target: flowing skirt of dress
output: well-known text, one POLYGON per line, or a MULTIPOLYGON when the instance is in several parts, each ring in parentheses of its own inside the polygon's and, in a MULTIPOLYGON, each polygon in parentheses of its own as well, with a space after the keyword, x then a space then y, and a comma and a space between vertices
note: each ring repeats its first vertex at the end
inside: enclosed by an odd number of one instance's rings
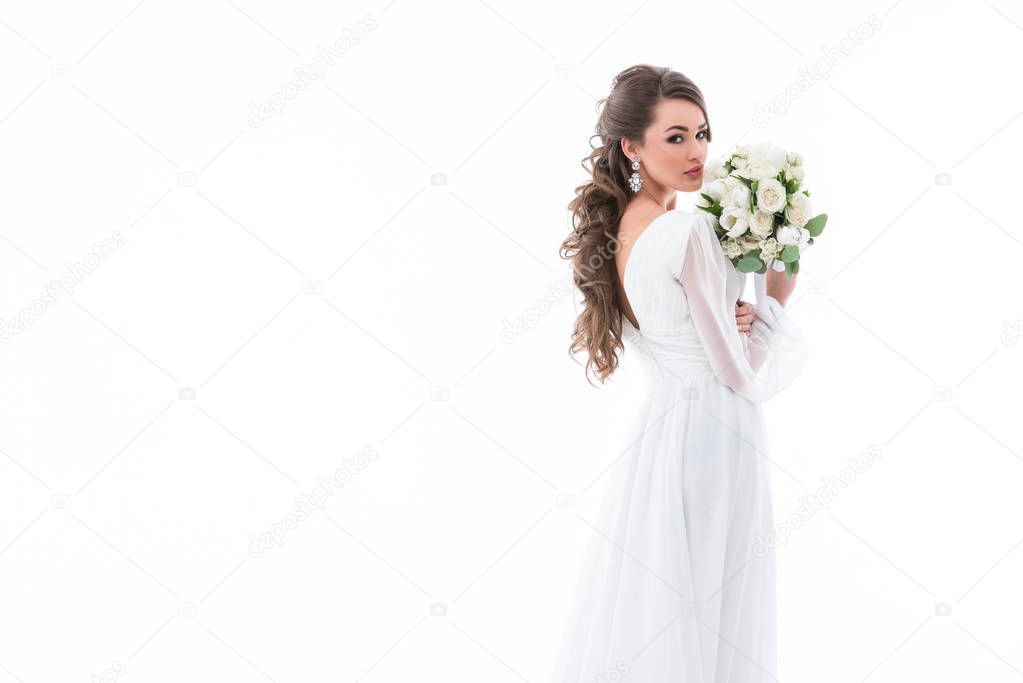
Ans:
POLYGON ((709 374, 694 378, 659 377, 651 373, 651 391, 635 417, 614 465, 607 471, 603 502, 586 550, 556 665, 554 683, 613 683, 620 680, 642 683, 759 683, 777 680, 775 554, 767 539, 772 538, 773 518, 766 434, 760 405, 740 396, 709 374))

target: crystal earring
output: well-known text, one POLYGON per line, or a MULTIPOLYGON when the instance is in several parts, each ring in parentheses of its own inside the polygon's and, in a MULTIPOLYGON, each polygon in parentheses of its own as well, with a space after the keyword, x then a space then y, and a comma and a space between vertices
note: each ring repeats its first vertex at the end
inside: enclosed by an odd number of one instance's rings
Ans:
POLYGON ((643 185, 643 180, 638 171, 640 167, 640 160, 634 160, 631 165, 633 172, 630 177, 629 180, 630 189, 634 192, 639 192, 643 185))

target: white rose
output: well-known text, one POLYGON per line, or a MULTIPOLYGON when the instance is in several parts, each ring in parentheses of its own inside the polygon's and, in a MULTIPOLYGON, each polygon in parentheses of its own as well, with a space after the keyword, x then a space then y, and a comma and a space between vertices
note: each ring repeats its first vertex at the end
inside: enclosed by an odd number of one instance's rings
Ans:
POLYGON ((766 238, 772 234, 774 225, 774 214, 765 212, 758 209, 753 214, 750 220, 750 229, 753 234, 762 238, 766 238))
POLYGON ((787 160, 787 154, 785 150, 779 146, 771 145, 765 153, 769 163, 773 166, 779 169, 783 168, 786 164, 787 160))
POLYGON ((706 177, 721 179, 728 175, 728 171, 725 169, 724 162, 720 159, 715 159, 705 165, 704 173, 706 177))
POLYGON ((732 193, 738 187, 742 185, 742 182, 733 176, 730 175, 723 179, 724 191, 721 200, 722 206, 726 208, 734 208, 733 196, 732 193))
POLYGON ((748 186, 740 182, 731 192, 730 204, 735 207, 747 209, 749 208, 751 199, 751 192, 748 186))
POLYGON ((751 157, 748 167, 744 171, 745 176, 757 180, 776 179, 780 172, 780 168, 773 165, 763 157, 751 157))
POLYGON ((742 248, 738 242, 732 238, 722 243, 724 252, 727 257, 731 259, 742 255, 742 248))
POLYGON ((803 166, 804 162, 804 158, 802 154, 798 152, 791 152, 786 155, 786 162, 790 165, 794 167, 798 167, 803 166))
POLYGON ((793 194, 789 201, 790 205, 786 207, 785 212, 786 219, 793 225, 802 228, 810 218, 811 206, 809 198, 802 192, 798 192, 793 194))
POLYGON ((748 150, 748 156, 757 155, 767 157, 776 165, 784 165, 787 155, 784 149, 770 142, 765 141, 757 144, 747 146, 748 150))
POLYGON ((787 198, 786 192, 781 183, 774 179, 768 179, 760 182, 756 193, 757 199, 758 207, 764 211, 772 213, 778 212, 785 207, 787 198))
POLYGON ((745 234, 748 228, 747 213, 744 209, 736 208, 732 208, 723 212, 719 220, 721 227, 725 229, 729 237, 735 238, 745 234))
POLYGON ((787 225, 780 227, 777 233, 777 240, 781 245, 786 246, 795 245, 799 243, 802 237, 801 228, 793 225, 787 225))
POLYGON ((727 193, 727 189, 725 184, 722 180, 718 179, 707 184, 704 188, 704 192, 715 199, 720 204, 727 193))
POLYGON ((748 161, 746 171, 750 177, 757 179, 776 178, 781 171, 786 165, 786 152, 782 148, 769 143, 761 143, 750 148, 747 157, 748 161))
POLYGON ((805 176, 803 167, 799 166, 797 167, 791 167, 786 170, 786 177, 797 180, 802 180, 805 176))

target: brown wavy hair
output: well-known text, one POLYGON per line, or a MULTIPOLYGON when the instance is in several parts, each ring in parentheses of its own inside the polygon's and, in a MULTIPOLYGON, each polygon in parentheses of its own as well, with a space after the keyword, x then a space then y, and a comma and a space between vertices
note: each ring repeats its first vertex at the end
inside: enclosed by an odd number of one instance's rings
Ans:
MULTIPOLYGON (((572 262, 574 282, 584 296, 583 309, 575 322, 568 354, 574 358, 582 350, 589 355, 584 371, 589 383, 591 373, 604 384, 619 365, 619 354, 624 348, 622 337, 622 313, 617 272, 614 256, 619 246, 618 237, 621 218, 633 194, 627 183, 633 169, 621 146, 622 138, 645 143, 645 130, 654 121, 656 104, 665 99, 681 97, 699 106, 706 118, 706 108, 702 92, 689 78, 669 68, 638 64, 621 71, 613 80, 610 93, 596 103, 599 113, 594 135, 590 139, 591 153, 580 162, 592 179, 575 188, 575 198, 567 205, 572 214, 573 230, 560 246, 561 257, 572 262), (600 146, 593 146, 593 138, 600 138, 600 146)), ((708 117, 707 140, 711 137, 708 117)))

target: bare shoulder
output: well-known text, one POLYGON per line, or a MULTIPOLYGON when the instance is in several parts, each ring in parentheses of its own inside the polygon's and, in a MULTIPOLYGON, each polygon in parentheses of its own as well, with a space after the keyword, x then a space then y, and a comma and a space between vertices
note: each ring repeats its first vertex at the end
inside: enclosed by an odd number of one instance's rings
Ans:
POLYGON ((679 209, 672 209, 666 210, 661 207, 648 204, 641 205, 631 205, 627 207, 620 220, 619 229, 619 234, 629 236, 636 237, 654 223, 669 220, 684 220, 684 216, 691 212, 679 209))
POLYGON ((647 204, 639 204, 633 203, 626 207, 620 221, 620 231, 632 234, 641 231, 650 223, 661 215, 665 213, 665 209, 647 204))

